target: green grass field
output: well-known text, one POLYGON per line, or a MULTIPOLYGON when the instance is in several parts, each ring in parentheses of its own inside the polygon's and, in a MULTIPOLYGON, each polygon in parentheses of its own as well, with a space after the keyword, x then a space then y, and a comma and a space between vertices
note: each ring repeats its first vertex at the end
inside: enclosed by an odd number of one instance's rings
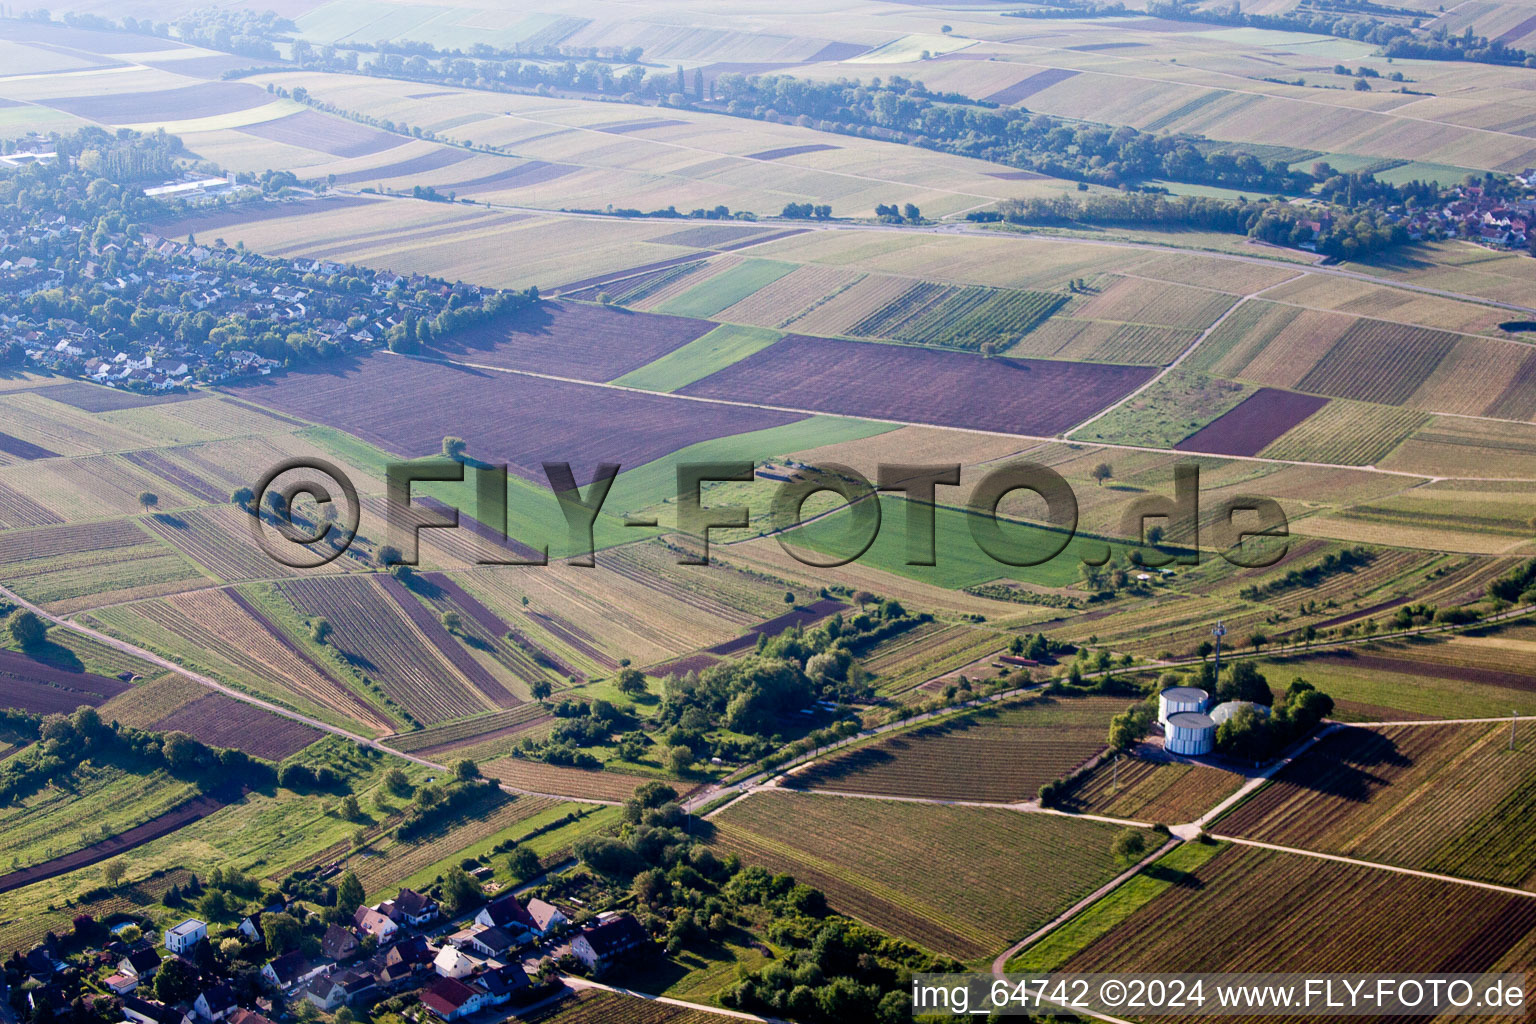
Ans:
POLYGON ((776 342, 782 335, 774 330, 727 324, 716 328, 705 335, 658 359, 615 380, 615 384, 660 392, 672 392, 729 366, 776 342))
POLYGON ((660 306, 657 311, 670 314, 699 317, 709 317, 738 302, 765 286, 797 269, 795 264, 750 258, 734 268, 712 277, 660 306))
MULTIPOLYGON (((942 505, 935 510, 935 566, 908 566, 906 534, 908 509, 905 498, 881 495, 881 527, 872 545, 858 558, 858 564, 877 568, 948 589, 958 589, 1004 578, 1057 588, 1077 581, 1082 556, 1102 553, 1104 541, 1077 534, 1061 553, 1037 566, 1017 567, 995 560, 978 546, 971 532, 973 517, 969 512, 942 505)), ((787 536, 793 543, 825 553, 850 553, 848 511, 838 510, 799 527, 787 536)), ((1006 522, 1001 529, 1026 558, 1042 558, 1063 540, 1061 532, 1028 523, 1006 522)), ((817 510, 807 501, 805 515, 808 519, 817 510)))

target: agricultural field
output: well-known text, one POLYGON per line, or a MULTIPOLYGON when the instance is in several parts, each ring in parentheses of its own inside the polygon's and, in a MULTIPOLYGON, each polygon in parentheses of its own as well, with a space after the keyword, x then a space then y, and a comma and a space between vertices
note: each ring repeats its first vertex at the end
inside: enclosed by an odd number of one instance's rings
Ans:
POLYGON ((1058 805, 1071 811, 1168 824, 1177 824, 1195 820, 1238 789, 1243 781, 1242 776, 1199 764, 1121 757, 1104 761, 1074 780, 1058 805))
POLYGON ((1529 860, 1531 805, 1536 788, 1536 726, 1528 721, 1513 731, 1505 724, 1421 725, 1345 728, 1334 731, 1277 774, 1269 784, 1211 826, 1216 833, 1523 888, 1536 888, 1536 874, 1529 860))
MULTIPOLYGON (((1267 458, 1337 464, 1373 465, 1385 459, 1397 445, 1427 421, 1427 415, 1410 410, 1337 400, 1314 406, 1317 410, 1256 452, 1267 458)), ((1287 395, 1299 412, 1305 409, 1307 396, 1287 395)))
POLYGON ((38 714, 67 713, 83 705, 98 706, 130 688, 129 684, 118 678, 111 678, 48 664, 14 651, 0 650, 0 679, 5 684, 0 690, 0 706, 14 708, 38 714))
POLYGON ((1182 879, 1059 963, 1061 971, 1272 971, 1274 949, 1290 949, 1309 970, 1321 972, 1376 971, 1440 971, 1473 973, 1507 969, 1528 959, 1536 923, 1536 900, 1463 885, 1273 851, 1233 846, 1202 863, 1181 871, 1182 879), (1435 914, 1404 913, 1410 907, 1435 907, 1435 914))
POLYGON ((1066 776, 1104 750, 1109 720, 1127 707, 1128 699, 1099 697, 1067 698, 1036 697, 1002 707, 988 707, 936 725, 924 726, 831 756, 786 779, 784 784, 798 789, 897 796, 1012 803, 1035 799, 1040 786, 1066 776))
POLYGON ((708 333, 713 325, 707 321, 631 312, 606 306, 552 300, 528 307, 491 323, 458 333, 436 345, 433 352, 463 363, 523 370, 591 381, 606 381, 629 373, 708 333))
MULTIPOLYGON (((475 685, 444 652, 389 592, 387 585, 366 577, 332 577, 290 581, 279 585, 279 590, 303 615, 326 618, 334 630, 327 642, 356 673, 375 684, 414 721, 429 724, 497 708, 496 700, 475 685)), ((456 640, 443 634, 443 640, 466 657, 456 640)), ((434 634, 442 628, 433 618, 434 634)), ((511 699, 498 687, 501 699, 511 699)))
POLYGON ((716 846, 825 891, 831 907, 935 952, 970 961, 988 957, 1057 914, 1117 873, 1109 848, 1116 829, 1099 823, 997 809, 944 806, 764 791, 741 799, 710 819, 716 846))
POLYGON ((345 679, 345 667, 327 662, 319 653, 305 648, 276 622, 267 602, 258 591, 211 590, 198 592, 177 600, 157 600, 99 610, 88 617, 92 624, 112 636, 131 637, 168 658, 282 704, 346 727, 376 734, 394 729, 393 718, 378 704, 359 695, 345 679))
POLYGON ((1204 447, 1207 428, 1214 435, 1225 435, 1228 431, 1211 429, 1255 392, 1245 385, 1178 368, 1161 377, 1140 393, 1116 406, 1104 416, 1073 434, 1080 439, 1159 447, 1173 447, 1184 441, 1190 450, 1220 452, 1219 448, 1204 447))
POLYGON ((480 766, 487 776, 516 789, 595 802, 617 803, 630 798, 636 786, 651 780, 646 776, 626 775, 618 772, 585 770, 545 764, 508 756, 480 766))
POLYGON ((873 418, 1030 435, 1049 435, 1061 431, 1126 394, 1150 376, 1150 371, 1138 367, 1007 359, 986 360, 969 353, 929 351, 911 347, 836 341, 789 334, 778 343, 680 390, 681 394, 708 398, 763 401, 774 405, 873 418))
POLYGON ((775 343, 781 336, 778 332, 762 328, 722 324, 701 337, 696 338, 664 356, 615 379, 613 384, 661 392, 672 392, 721 370, 775 343))
POLYGON ((800 418, 795 414, 673 401, 661 396, 588 388, 580 384, 373 354, 357 360, 351 371, 340 374, 292 373, 260 383, 232 388, 230 393, 286 413, 338 428, 396 455, 415 457, 440 453, 442 437, 455 431, 468 442, 470 454, 484 460, 506 460, 519 475, 542 483, 542 461, 568 461, 578 468, 612 460, 628 466, 648 462, 705 439, 786 424, 800 418), (598 418, 625 422, 623 433, 611 434, 591 430, 598 418), (452 423, 445 423, 439 413, 444 407, 456 410, 452 423))
POLYGON ((1026 335, 1067 301, 1066 296, 1054 293, 1005 290, 980 286, 960 287, 918 281, 880 310, 849 326, 844 332, 852 336, 891 339, 920 345, 974 352, 1009 349, 1020 336, 1026 335))

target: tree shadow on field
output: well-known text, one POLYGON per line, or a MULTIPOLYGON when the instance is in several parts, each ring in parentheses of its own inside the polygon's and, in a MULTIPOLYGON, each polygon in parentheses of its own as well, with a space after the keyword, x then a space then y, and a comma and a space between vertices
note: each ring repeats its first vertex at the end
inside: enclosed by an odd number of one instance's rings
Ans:
POLYGON ((1393 777, 1414 764, 1413 759, 1403 752, 1391 737, 1370 729, 1346 728, 1332 734, 1282 772, 1277 781, 1350 802, 1365 802, 1378 790, 1392 784, 1393 777))
POLYGON ((42 643, 28 647, 21 652, 27 657, 49 666, 73 673, 85 673, 85 665, 74 651, 50 639, 44 639, 42 643))
POLYGON ((156 521, 176 530, 184 530, 189 528, 187 521, 176 515, 168 513, 157 513, 152 518, 156 521))
POLYGON ((351 651, 343 650, 338 647, 337 652, 348 664, 365 672, 378 672, 378 666, 364 655, 351 651))
POLYGON ((1173 887, 1194 890, 1201 890, 1206 886, 1194 873, 1170 867, 1159 862, 1155 862, 1143 869, 1143 874, 1153 879, 1167 883, 1173 887))

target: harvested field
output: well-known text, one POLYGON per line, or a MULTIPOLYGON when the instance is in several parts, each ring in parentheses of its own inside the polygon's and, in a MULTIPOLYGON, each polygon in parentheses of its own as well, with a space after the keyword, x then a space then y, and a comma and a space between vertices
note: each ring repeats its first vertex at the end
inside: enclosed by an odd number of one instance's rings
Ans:
POLYGON ((832 413, 1034 435, 1055 435, 1128 393, 1151 376, 1151 368, 982 357, 901 346, 835 341, 790 334, 778 343, 680 391, 686 395, 766 402, 832 413))
MULTIPOLYGON (((1479 972, 1497 969, 1516 970, 1528 963, 1536 924, 1536 900, 1451 883, 1254 848, 1232 847, 1182 875, 1181 880, 1063 962, 1062 972, 1263 971, 1275 968, 1275 950, 1289 950, 1309 972, 1479 972)), ((1279 1022, 1294 1018, 1248 1016, 1245 1020, 1279 1022)), ((1169 1020, 1209 1020, 1208 1016, 1165 1017, 1169 1020)))
POLYGON ((67 713, 82 705, 98 706, 130 688, 130 684, 118 679, 58 668, 14 651, 0 650, 0 706, 16 708, 38 714, 67 713))
POLYGON ((254 208, 243 206, 224 211, 195 214, 181 220, 155 223, 146 229, 167 238, 182 239, 189 234, 214 232, 224 228, 267 220, 282 219, 301 214, 310 215, 362 207, 377 206, 386 201, 367 196, 335 196, 311 199, 276 202, 264 202, 254 208))
POLYGON ((236 396, 342 429, 397 455, 420 456, 440 452, 443 434, 456 431, 468 442, 470 454, 485 460, 508 460, 520 475, 543 483, 543 461, 569 461, 577 468, 578 482, 585 483, 598 461, 616 461, 629 467, 657 459, 682 447, 721 436, 782 425, 803 418, 795 414, 676 401, 662 396, 588 388, 578 384, 471 369, 375 354, 357 361, 347 372, 287 375, 231 390, 236 396), (592 429, 596 422, 623 423, 624 430, 616 434, 592 429), (443 418, 447 409, 457 410, 451 419, 443 418))
POLYGON ((630 312, 615 307, 546 300, 434 344, 437 351, 448 358, 484 365, 519 369, 602 382, 624 375, 709 332, 716 325, 704 320, 630 312))
POLYGON ((1262 387, 1240 404, 1175 445, 1176 450, 1247 456, 1256 455, 1267 446, 1328 403, 1325 398, 1262 387))
POLYGON ((202 396, 194 392, 146 395, 79 381, 67 381, 48 388, 45 397, 90 413, 96 413, 154 406, 195 399, 202 396))
POLYGON ((1061 68, 1050 68, 1036 72, 1013 84, 983 97, 985 101, 1006 105, 1011 105, 1027 99, 1037 93, 1060 83, 1077 75, 1078 71, 1061 68))
MULTIPOLYGON (((653 781, 652 777, 627 775, 616 772, 587 770, 546 764, 513 757, 505 757, 480 765, 484 774, 516 789, 586 800, 620 802, 629 798, 638 784, 653 781)), ((679 791, 684 793, 689 787, 678 786, 679 791)))
POLYGON ((431 643, 371 577, 319 577, 285 582, 278 587, 305 615, 326 618, 334 628, 329 642, 359 672, 376 683, 417 720, 426 723, 458 718, 494 708, 493 704, 470 687, 465 679, 432 651, 431 643))
POLYGON ((410 141, 407 137, 397 135, 313 110, 306 110, 267 122, 238 128, 240 132, 270 141, 314 150, 343 158, 361 157, 398 147, 410 141))
POLYGON ((1536 890, 1536 869, 1528 855, 1536 830, 1536 723, 1522 723, 1514 750, 1508 749, 1510 730, 1505 724, 1352 727, 1336 730, 1278 773, 1272 782, 1212 827, 1219 833, 1536 890))
POLYGON ((1091 813, 1164 824, 1177 824, 1196 820, 1236 790, 1244 781, 1241 776, 1202 765, 1145 760, 1132 757, 1120 759, 1118 767, 1110 761, 1104 762, 1075 780, 1058 806, 1079 813, 1091 813))
POLYGON ((127 852, 184 827, 224 807, 226 802, 214 796, 200 795, 177 808, 127 831, 61 857, 0 876, 0 893, 4 893, 98 863, 127 852))
POLYGON ((807 266, 798 269, 758 290, 746 298, 718 312, 716 318, 725 322, 767 327, 778 327, 794 319, 803 311, 849 287, 861 279, 862 275, 838 268, 807 266))
POLYGON ((775 160, 793 156, 816 152, 835 150, 842 148, 836 145, 817 143, 783 147, 746 154, 746 158, 761 160, 775 160))
POLYGON ((638 266, 630 267, 560 285, 552 290, 565 296, 612 282, 619 282, 618 287, 624 287, 623 282, 682 264, 703 260, 714 254, 708 251, 699 251, 638 266))
POLYGON ((1124 323, 1148 324, 1197 330, 1208 327, 1235 303, 1230 294, 1165 282, 1122 277, 1074 310, 1072 315, 1085 319, 1106 320, 1124 323))
POLYGON ((424 174, 460 163, 473 157, 473 153, 440 146, 420 156, 363 170, 344 172, 335 175, 334 184, 340 186, 381 182, 389 179, 424 174))
POLYGON ((123 93, 112 91, 86 96, 74 96, 40 100, 43 104, 89 120, 115 125, 126 125, 173 120, 187 120, 214 116, 266 105, 274 98, 261 87, 247 83, 221 81, 204 83, 157 91, 123 93))
POLYGON ((209 692, 152 725, 151 730, 162 732, 181 731, 211 746, 241 750, 251 756, 274 762, 281 761, 319 739, 321 734, 318 730, 218 692, 209 692))
POLYGON ((1116 873, 1108 846, 1116 829, 1099 823, 996 809, 956 807, 762 791, 738 801, 713 818, 716 845, 775 872, 786 872, 826 893, 831 907, 935 952, 970 960, 992 955, 1066 908, 1116 873))
POLYGON ((439 186, 439 190, 467 196, 535 185, 550 181, 575 172, 578 168, 568 165, 532 160, 508 169, 439 186))
POLYGON ((1127 707, 1127 698, 1060 698, 1038 697, 1000 708, 985 708, 945 722, 912 730, 826 759, 784 781, 787 787, 895 796, 971 800, 1006 803, 1034 799, 1041 785, 1065 776, 1104 749, 1109 720, 1127 707))
POLYGON ((1361 320, 1351 326, 1296 386, 1301 390, 1343 398, 1393 405, 1404 403, 1426 381, 1457 341, 1457 335, 1381 321, 1361 320))
POLYGON ((48 458, 57 457, 58 453, 22 439, 0 432, 0 453, 25 461, 48 458))
POLYGON ((700 248, 708 248, 744 240, 763 235, 769 229, 727 225, 708 225, 687 229, 648 239, 649 243, 700 248))

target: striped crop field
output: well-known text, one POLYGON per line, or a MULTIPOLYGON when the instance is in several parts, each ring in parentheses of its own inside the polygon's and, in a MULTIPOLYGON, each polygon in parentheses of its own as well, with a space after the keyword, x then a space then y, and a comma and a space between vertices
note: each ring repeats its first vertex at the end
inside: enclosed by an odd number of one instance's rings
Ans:
POLYGON ((792 874, 798 880, 824 891, 835 909, 939 953, 972 961, 998 952, 1112 877, 1116 869, 1109 847, 1117 828, 1094 822, 998 809, 956 807, 763 791, 736 802, 711 820, 717 845, 769 870, 792 874))
POLYGON ((1536 868, 1528 854, 1536 835, 1536 723, 1522 722, 1510 750, 1511 729, 1504 724, 1351 727, 1335 731, 1281 771, 1270 784, 1214 825, 1215 832, 1536 890, 1536 868))
POLYGON ((1457 336, 1443 332, 1380 321, 1361 320, 1351 326, 1305 376, 1296 384, 1300 390, 1337 397, 1395 405, 1407 401, 1429 377, 1455 344, 1457 336))
POLYGON ((926 726, 833 756, 786 780, 785 785, 800 788, 896 796, 1007 802, 1034 799, 1040 786, 1065 776, 1103 750, 1110 719, 1127 707, 1127 699, 1102 697, 1064 698, 1038 697, 1002 708, 986 708, 937 724, 926 726))
POLYGON ((1038 326, 1068 300, 1061 293, 1025 291, 977 286, 955 286, 920 281, 885 306, 847 328, 850 336, 884 338, 937 347, 976 351, 989 344, 1003 350, 1038 326))
MULTIPOLYGON (((1059 965, 1064 972, 1229 972, 1274 970, 1276 950, 1284 950, 1291 969, 1313 972, 1469 972, 1525 969, 1536 946, 1536 900, 1448 882, 1262 849, 1235 846, 1179 875, 1181 879, 1059 965)), ((1246 1021, 1282 1022, 1295 1017, 1247 1015, 1246 1021)), ((1210 1020, 1209 1016, 1184 1015, 1163 1020, 1210 1020)))
POLYGON ((1157 823, 1176 824, 1194 821, 1237 789, 1243 781, 1242 776, 1202 765, 1174 762, 1158 762, 1123 756, 1117 764, 1106 760, 1076 779, 1060 805, 1065 809, 1157 823))
POLYGON ((1384 459, 1413 432, 1428 422, 1428 415, 1409 409, 1334 400, 1274 440, 1258 453, 1269 458, 1348 465, 1373 465, 1384 459))

